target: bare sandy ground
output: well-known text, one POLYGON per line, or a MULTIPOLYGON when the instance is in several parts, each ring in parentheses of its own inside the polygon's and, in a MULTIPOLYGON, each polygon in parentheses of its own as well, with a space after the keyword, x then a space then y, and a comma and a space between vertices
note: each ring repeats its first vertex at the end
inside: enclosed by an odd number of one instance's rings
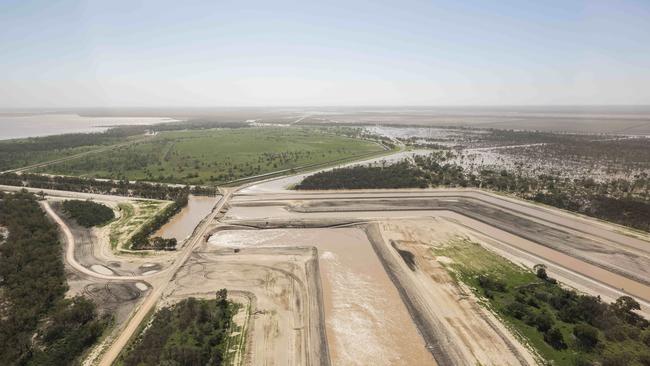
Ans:
POLYGON ((172 265, 164 270, 157 272, 150 276, 135 277, 135 279, 141 280, 146 277, 151 289, 148 295, 136 308, 126 323, 112 334, 113 337, 97 347, 96 349, 102 349, 101 359, 95 364, 102 366, 108 366, 112 365, 129 341, 138 330, 141 323, 146 319, 148 314, 153 310, 160 299, 166 286, 174 279, 178 271, 189 259, 193 252, 204 240, 204 234, 209 229, 212 222, 221 214, 222 210, 232 194, 232 190, 224 189, 222 198, 215 206, 211 213, 203 220, 199 224, 195 229, 192 237, 188 239, 183 247, 176 252, 176 256, 172 265))
POLYGON ((227 288, 231 294, 248 297, 251 307, 249 340, 247 345, 246 363, 254 365, 315 365, 328 364, 326 344, 323 338, 322 322, 318 294, 320 289, 316 259, 316 252, 311 248, 242 248, 236 254, 233 249, 220 248, 213 246, 196 251, 179 270, 163 294, 160 306, 175 302, 181 299, 192 296, 212 297, 219 288, 227 288))
MULTIPOLYGON (((88 275, 97 274, 106 279, 119 278, 123 276, 134 278, 140 276, 146 276, 162 270, 170 266, 175 256, 175 252, 149 252, 152 254, 146 256, 138 255, 118 255, 112 250, 109 235, 113 223, 103 227, 85 228, 77 224, 74 220, 68 219, 62 211, 60 198, 54 197, 42 203, 45 210, 61 227, 64 233, 64 241, 66 245, 66 255, 70 264, 88 275)), ((95 201, 115 208, 115 202, 100 200, 95 201)), ((134 209, 138 211, 138 205, 134 204, 134 209)))
POLYGON ((286 247, 313 247, 317 249, 323 293, 323 305, 325 316, 325 325, 331 360, 333 365, 434 365, 435 361, 426 346, 401 299, 397 290, 384 270, 364 232, 360 229, 351 227, 332 229, 281 229, 259 230, 236 230, 220 231, 208 241, 214 245, 247 248, 252 246, 269 248, 286 247))

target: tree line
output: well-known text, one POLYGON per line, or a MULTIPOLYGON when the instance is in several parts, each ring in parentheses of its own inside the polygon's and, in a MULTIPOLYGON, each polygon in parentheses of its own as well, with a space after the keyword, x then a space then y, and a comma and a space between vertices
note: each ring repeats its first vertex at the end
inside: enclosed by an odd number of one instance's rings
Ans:
POLYGON ((317 173, 309 176, 302 180, 295 188, 303 190, 336 189, 371 189, 394 188, 425 188, 430 185, 423 171, 415 169, 406 161, 402 161, 388 166, 355 166, 342 168, 338 168, 317 173))
POLYGON ((406 160, 386 166, 355 166, 320 172, 307 177, 294 188, 307 190, 324 189, 411 188, 442 187, 473 187, 509 193, 521 198, 538 202, 646 231, 650 231, 650 179, 643 174, 632 180, 612 179, 601 183, 589 178, 569 179, 551 175, 527 176, 520 173, 505 170, 497 171, 485 169, 476 174, 466 173, 461 166, 448 162, 449 154, 437 152, 427 156, 414 156, 414 165, 406 160))
POLYGON ((173 200, 180 195, 194 194, 199 195, 212 196, 216 195, 217 191, 215 187, 196 186, 192 187, 188 186, 177 186, 140 182, 131 182, 125 179, 116 181, 110 180, 101 180, 77 177, 65 176, 50 176, 38 174, 26 173, 19 174, 15 173, 5 173, 0 175, 0 184, 13 186, 70 191, 88 193, 114 195, 152 199, 165 200, 173 200))

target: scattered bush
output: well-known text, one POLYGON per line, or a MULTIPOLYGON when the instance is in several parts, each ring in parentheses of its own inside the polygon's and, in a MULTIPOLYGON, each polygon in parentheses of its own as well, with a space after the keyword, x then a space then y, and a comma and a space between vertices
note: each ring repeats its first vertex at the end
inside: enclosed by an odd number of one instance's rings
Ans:
POLYGON ((590 350, 594 348, 598 345, 599 341, 599 333, 597 329, 589 325, 583 324, 578 324, 573 328, 573 333, 577 340, 579 345, 585 349, 590 350))
POLYGON ((504 282, 496 278, 486 275, 482 274, 477 277, 480 286, 485 289, 494 291, 503 292, 506 290, 506 286, 504 282))
POLYGON ((535 322, 534 322, 537 329, 541 332, 546 332, 550 330, 553 326, 554 325, 554 321, 550 314, 544 311, 541 311, 535 318, 535 322))
POLYGON ((567 348, 565 341, 564 343, 564 338, 561 332, 558 328, 550 328, 544 335, 544 340, 550 345, 554 348, 559 350, 567 348))
POLYGON ((618 342, 621 342, 627 339, 627 331, 625 326, 623 325, 617 325, 612 327, 611 327, 604 330, 605 336, 607 340, 618 342))
POLYGON ((642 341, 646 346, 650 347, 650 328, 649 328, 645 330, 644 331, 640 337, 642 341))
POLYGON ((520 302, 515 301, 510 303, 506 306, 506 312, 510 315, 517 319, 523 320, 524 319, 530 314, 528 307, 520 302))
POLYGON ((632 355, 625 351, 609 351, 604 354, 602 358, 602 366, 629 366, 632 360, 632 355))

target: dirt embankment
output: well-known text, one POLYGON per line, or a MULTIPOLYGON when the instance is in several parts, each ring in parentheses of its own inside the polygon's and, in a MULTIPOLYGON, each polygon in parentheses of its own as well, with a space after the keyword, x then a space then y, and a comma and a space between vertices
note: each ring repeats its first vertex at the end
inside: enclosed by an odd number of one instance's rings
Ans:
POLYGON ((392 232, 397 227, 375 222, 366 226, 368 237, 399 292, 413 319, 427 343, 427 347, 440 365, 536 365, 537 361, 534 355, 525 347, 490 313, 482 308, 475 297, 457 284, 433 258, 421 242, 405 240, 403 236, 392 232), (396 249, 412 254, 413 263, 404 260, 404 254, 396 249), (389 246, 386 239, 395 243, 389 246))

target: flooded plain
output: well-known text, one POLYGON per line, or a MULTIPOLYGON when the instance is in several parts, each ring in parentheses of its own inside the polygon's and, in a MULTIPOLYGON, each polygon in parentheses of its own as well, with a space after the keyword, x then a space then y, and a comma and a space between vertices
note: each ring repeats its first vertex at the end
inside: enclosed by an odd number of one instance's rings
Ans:
POLYGON ((215 197, 189 195, 188 205, 172 218, 156 232, 152 235, 162 237, 168 239, 174 238, 180 243, 190 236, 200 221, 208 215, 219 200, 221 196, 215 197))
POLYGON ((283 229, 222 231, 212 236, 208 242, 213 245, 235 247, 312 246, 318 248, 325 316, 325 324, 332 365, 434 365, 435 361, 427 349, 396 289, 382 266, 364 232, 356 227, 335 229, 283 229))

